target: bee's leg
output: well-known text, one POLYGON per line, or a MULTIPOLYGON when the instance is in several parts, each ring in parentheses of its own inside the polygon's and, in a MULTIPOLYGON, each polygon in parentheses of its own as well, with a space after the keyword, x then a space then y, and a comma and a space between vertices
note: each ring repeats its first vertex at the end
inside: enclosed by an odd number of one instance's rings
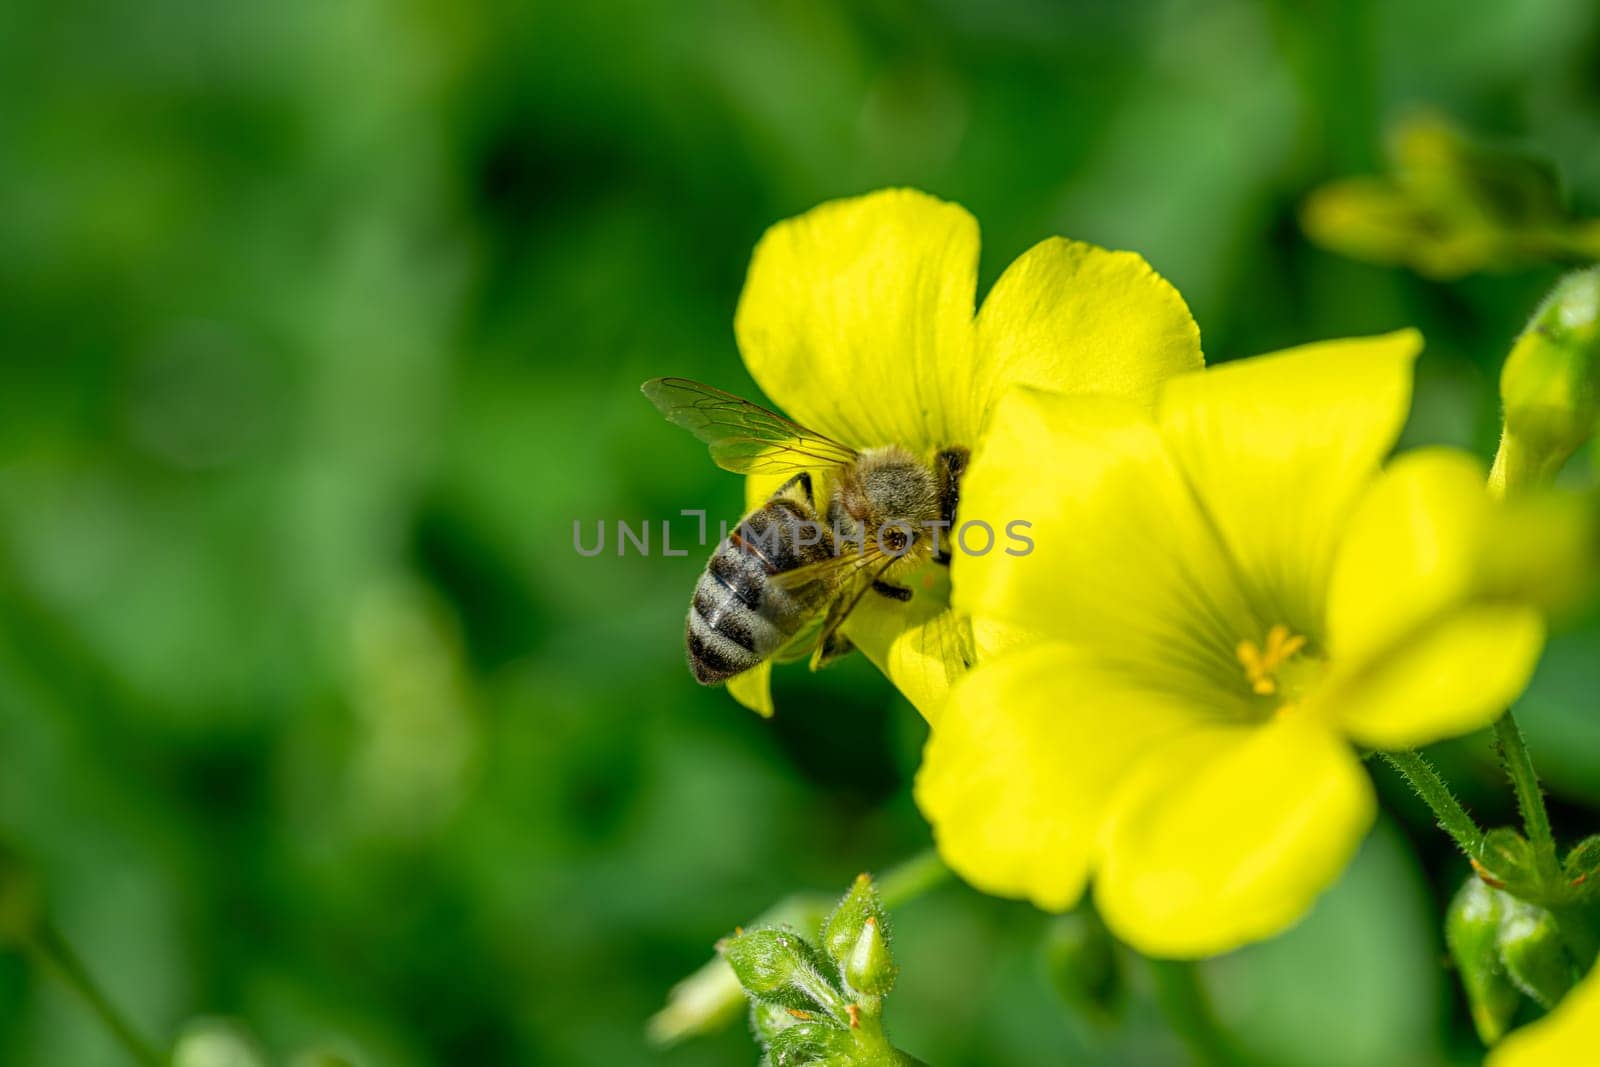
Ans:
POLYGON ((824 636, 814 652, 811 663, 811 669, 816 670, 854 651, 854 643, 840 631, 836 629, 824 636))
POLYGON ((854 650, 854 645, 841 631, 842 624, 867 590, 864 586, 851 597, 836 599, 829 604, 811 660, 811 669, 814 671, 854 650))
POLYGON ((953 556, 950 545, 955 536, 954 521, 959 500, 959 482, 966 469, 970 454, 966 448, 952 447, 940 451, 935 458, 935 470, 942 526, 945 535, 934 558, 937 562, 948 564, 953 556))
POLYGON ((772 494, 773 498, 792 496, 798 491, 803 497, 804 502, 808 508, 815 509, 814 499, 811 475, 809 471, 801 471, 778 487, 772 494))
POLYGON ((890 599, 903 602, 911 600, 914 591, 907 587, 895 584, 879 579, 872 583, 873 591, 890 599))

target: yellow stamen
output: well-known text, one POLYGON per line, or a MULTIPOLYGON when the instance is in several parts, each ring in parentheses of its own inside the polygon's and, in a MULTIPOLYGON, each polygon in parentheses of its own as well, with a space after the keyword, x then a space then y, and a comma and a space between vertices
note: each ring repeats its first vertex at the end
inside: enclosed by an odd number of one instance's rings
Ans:
POLYGON ((1243 668, 1254 693, 1265 696, 1274 695, 1278 689, 1278 682, 1274 673, 1304 648, 1307 642, 1305 636, 1293 634, 1285 624, 1275 625, 1267 632, 1264 649, 1249 639, 1241 640, 1236 649, 1236 655, 1243 668))

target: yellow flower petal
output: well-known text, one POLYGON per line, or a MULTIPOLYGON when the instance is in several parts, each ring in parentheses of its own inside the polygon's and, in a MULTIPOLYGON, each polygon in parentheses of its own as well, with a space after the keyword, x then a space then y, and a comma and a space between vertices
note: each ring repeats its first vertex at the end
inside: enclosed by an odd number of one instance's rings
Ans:
POLYGON ((1503 598, 1507 590, 1485 590, 1483 559, 1495 530, 1496 506, 1485 490, 1483 468, 1468 455, 1444 449, 1425 449, 1398 458, 1372 486, 1351 521, 1333 570, 1328 607, 1328 646, 1334 670, 1323 698, 1351 734, 1367 745, 1390 749, 1419 745, 1488 725, 1524 689, 1543 647, 1543 623, 1535 608, 1503 598))
POLYGON ((1555 1065, 1575 1065, 1593 1062, 1600 1044, 1600 969, 1592 971, 1545 1017, 1514 1031, 1491 1050, 1486 1062, 1488 1067, 1551 1067, 1555 1065))
POLYGON ((1327 624, 1329 653, 1341 659, 1362 660, 1409 635, 1419 624, 1468 599, 1474 583, 1476 566, 1492 503, 1485 489, 1483 468, 1470 456, 1452 450, 1430 448, 1413 451, 1396 459, 1370 487, 1350 521, 1331 577, 1327 624))
POLYGON ((1046 640, 1045 636, 1036 630, 1021 627, 992 618, 976 618, 970 620, 976 662, 984 662, 1006 651, 1046 640))
POLYGON ((1297 921, 1346 866, 1376 815, 1369 778, 1345 743, 1319 722, 1290 713, 1259 726, 1215 727, 1189 734, 1151 754, 1127 779, 1112 801, 1101 837, 1095 900, 1110 929, 1134 948, 1149 955, 1188 958, 1217 954, 1280 932, 1297 921))
POLYGON ((1319 697, 1349 736, 1366 745, 1385 750, 1408 749, 1489 726, 1525 688, 1542 650, 1545 632, 1543 620, 1534 608, 1514 605, 1487 605, 1451 612, 1424 625, 1410 638, 1350 671, 1341 670, 1319 697))
POLYGON ((765 717, 771 717, 775 710, 770 688, 772 663, 768 660, 729 679, 726 683, 727 692, 741 705, 765 717))
POLYGON ((1203 367, 1199 330, 1180 294, 1136 253, 1110 251, 1064 238, 1052 238, 1032 247, 1006 269, 985 299, 977 319, 977 342, 970 395, 972 403, 960 441, 975 441, 981 419, 1009 386, 1020 384, 1061 392, 1118 396, 1143 404, 1153 404, 1160 384, 1169 377, 1203 367))
MULTIPOLYGON (((964 614, 951 610, 942 594, 929 593, 915 577, 907 583, 915 592, 912 600, 903 604, 868 592, 844 624, 844 633, 894 684, 931 725, 935 723, 951 687, 975 660, 970 622, 964 614)), ((938 564, 930 564, 928 569, 944 569, 938 564)))
POLYGON ((770 399, 798 422, 855 448, 894 443, 918 451, 955 442, 943 398, 969 379, 979 237, 976 221, 962 208, 913 190, 899 189, 830 202, 770 228, 757 245, 735 317, 736 337, 747 368, 770 399))
POLYGON ((1294 633, 1320 635, 1327 579, 1338 537, 1354 504, 1396 439, 1409 407, 1412 363, 1422 344, 1414 330, 1379 337, 1325 342, 1217 367, 1170 381, 1159 402, 1162 431, 1235 560, 1252 601, 1271 623, 1285 623, 1294 633))
POLYGON ((986 521, 1001 534, 1011 521, 1031 522, 1032 552, 1014 556, 999 546, 984 556, 956 555, 951 567, 955 606, 978 618, 994 618, 1079 644, 1108 665, 1121 666, 1200 703, 1224 700, 1228 692, 1246 693, 1234 650, 1241 635, 1259 632, 1224 557, 1148 415, 1131 403, 1107 398, 1062 397, 1020 387, 1003 397, 965 480, 959 522, 986 521))
POLYGON ((978 667, 956 684, 927 745, 915 788, 917 802, 932 824, 940 854, 949 865, 977 888, 994 894, 1026 898, 1046 909, 1063 910, 1078 901, 1088 876, 1095 838, 1106 804, 1121 774, 1152 745, 1191 725, 1192 715, 1160 696, 1136 691, 1102 674, 1066 646, 1048 643, 1021 649, 978 667))

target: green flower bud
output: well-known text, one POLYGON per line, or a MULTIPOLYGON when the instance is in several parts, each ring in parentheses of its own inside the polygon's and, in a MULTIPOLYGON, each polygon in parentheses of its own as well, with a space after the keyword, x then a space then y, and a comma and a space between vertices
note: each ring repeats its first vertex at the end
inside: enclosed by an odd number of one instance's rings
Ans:
POLYGON ((857 992, 875 997, 887 994, 892 988, 898 973, 898 967, 893 958, 887 937, 877 917, 867 916, 857 940, 843 964, 843 975, 848 985, 857 992))
POLYGON ((841 995, 829 973, 832 969, 819 956, 811 945, 790 928, 763 927, 741 932, 719 943, 718 948, 731 967, 746 992, 753 997, 800 1011, 825 1013, 839 1018, 845 1011, 841 995))
POLYGON ((1548 1010, 1554 1006, 1574 983, 1575 977, 1556 919, 1546 909, 1507 897, 1498 937, 1498 948, 1507 973, 1519 989, 1548 1010))
POLYGON ((1500 826, 1485 833, 1473 863, 1474 870, 1480 878, 1493 888, 1505 890, 1518 897, 1538 896, 1540 889, 1536 861, 1531 843, 1514 830, 1500 826))
POLYGON ((1567 274, 1556 286, 1513 347, 1501 374, 1501 394, 1505 412, 1503 440, 1491 476, 1491 485, 1501 491, 1550 482, 1568 458, 1591 437, 1600 411, 1600 292, 1600 268, 1567 274))
POLYGON ((821 934, 823 947, 829 956, 842 967, 857 944, 868 920, 874 920, 881 929, 885 927, 887 917, 876 889, 869 875, 863 873, 857 877, 851 888, 823 923, 821 934))
POLYGON ((769 1046, 779 1033, 809 1018, 817 1018, 813 1013, 798 1011, 766 1001, 751 999, 749 1015, 750 1028, 763 1048, 769 1046))
POLYGON ((1454 897, 1446 915, 1445 926, 1446 941, 1460 976, 1477 1033, 1485 1045, 1492 1046, 1504 1035, 1519 1004, 1520 994, 1502 966, 1498 944, 1501 924, 1509 898, 1474 876, 1468 878, 1454 897))
POLYGON ((1564 862, 1563 869, 1569 888, 1577 891, 1579 896, 1587 896, 1600 889, 1600 835, 1595 835, 1583 840, 1569 852, 1564 862))
MULTIPOLYGON (((691 1037, 718 1031, 733 1021, 748 1002, 737 977, 725 959, 718 956, 672 987, 667 1004, 650 1019, 647 1025, 647 1037, 656 1046, 668 1046, 691 1037)), ((789 895, 762 915, 753 925, 791 926, 801 929, 814 929, 830 911, 834 903, 833 895, 807 892, 789 895)))
POLYGON ((772 1067, 802 1067, 827 1063, 854 1064, 855 1046, 849 1032, 832 1024, 820 1022, 799 1022, 779 1032, 766 1048, 772 1067))
POLYGON ((765 1048, 764 1067, 917 1067, 919 1062, 892 1047, 881 1020, 884 997, 894 983, 895 973, 882 904, 869 878, 863 874, 823 921, 814 924, 826 951, 799 935, 792 926, 763 925, 722 940, 717 947, 729 969, 751 999, 750 1027, 765 1048))
POLYGON ((1055 919, 1050 924, 1043 945, 1046 967, 1057 992, 1070 1008, 1098 1027, 1111 1024, 1120 1012, 1125 994, 1124 977, 1114 942, 1098 915, 1090 908, 1084 907, 1055 919))

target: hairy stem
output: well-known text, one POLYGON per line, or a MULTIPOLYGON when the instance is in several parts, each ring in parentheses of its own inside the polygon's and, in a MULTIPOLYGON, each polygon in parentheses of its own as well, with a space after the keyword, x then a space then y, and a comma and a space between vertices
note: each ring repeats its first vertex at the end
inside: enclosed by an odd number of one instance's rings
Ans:
POLYGON ((1468 857, 1475 857, 1482 838, 1482 831, 1457 799, 1432 765, 1414 750, 1382 753, 1384 759, 1399 772, 1416 793, 1432 810, 1439 825, 1468 857))
POLYGON ((1529 842, 1532 844, 1541 878, 1553 878, 1557 872, 1556 848, 1541 788, 1525 741, 1512 712, 1509 708, 1494 724, 1496 739, 1503 764, 1513 785, 1529 842))

